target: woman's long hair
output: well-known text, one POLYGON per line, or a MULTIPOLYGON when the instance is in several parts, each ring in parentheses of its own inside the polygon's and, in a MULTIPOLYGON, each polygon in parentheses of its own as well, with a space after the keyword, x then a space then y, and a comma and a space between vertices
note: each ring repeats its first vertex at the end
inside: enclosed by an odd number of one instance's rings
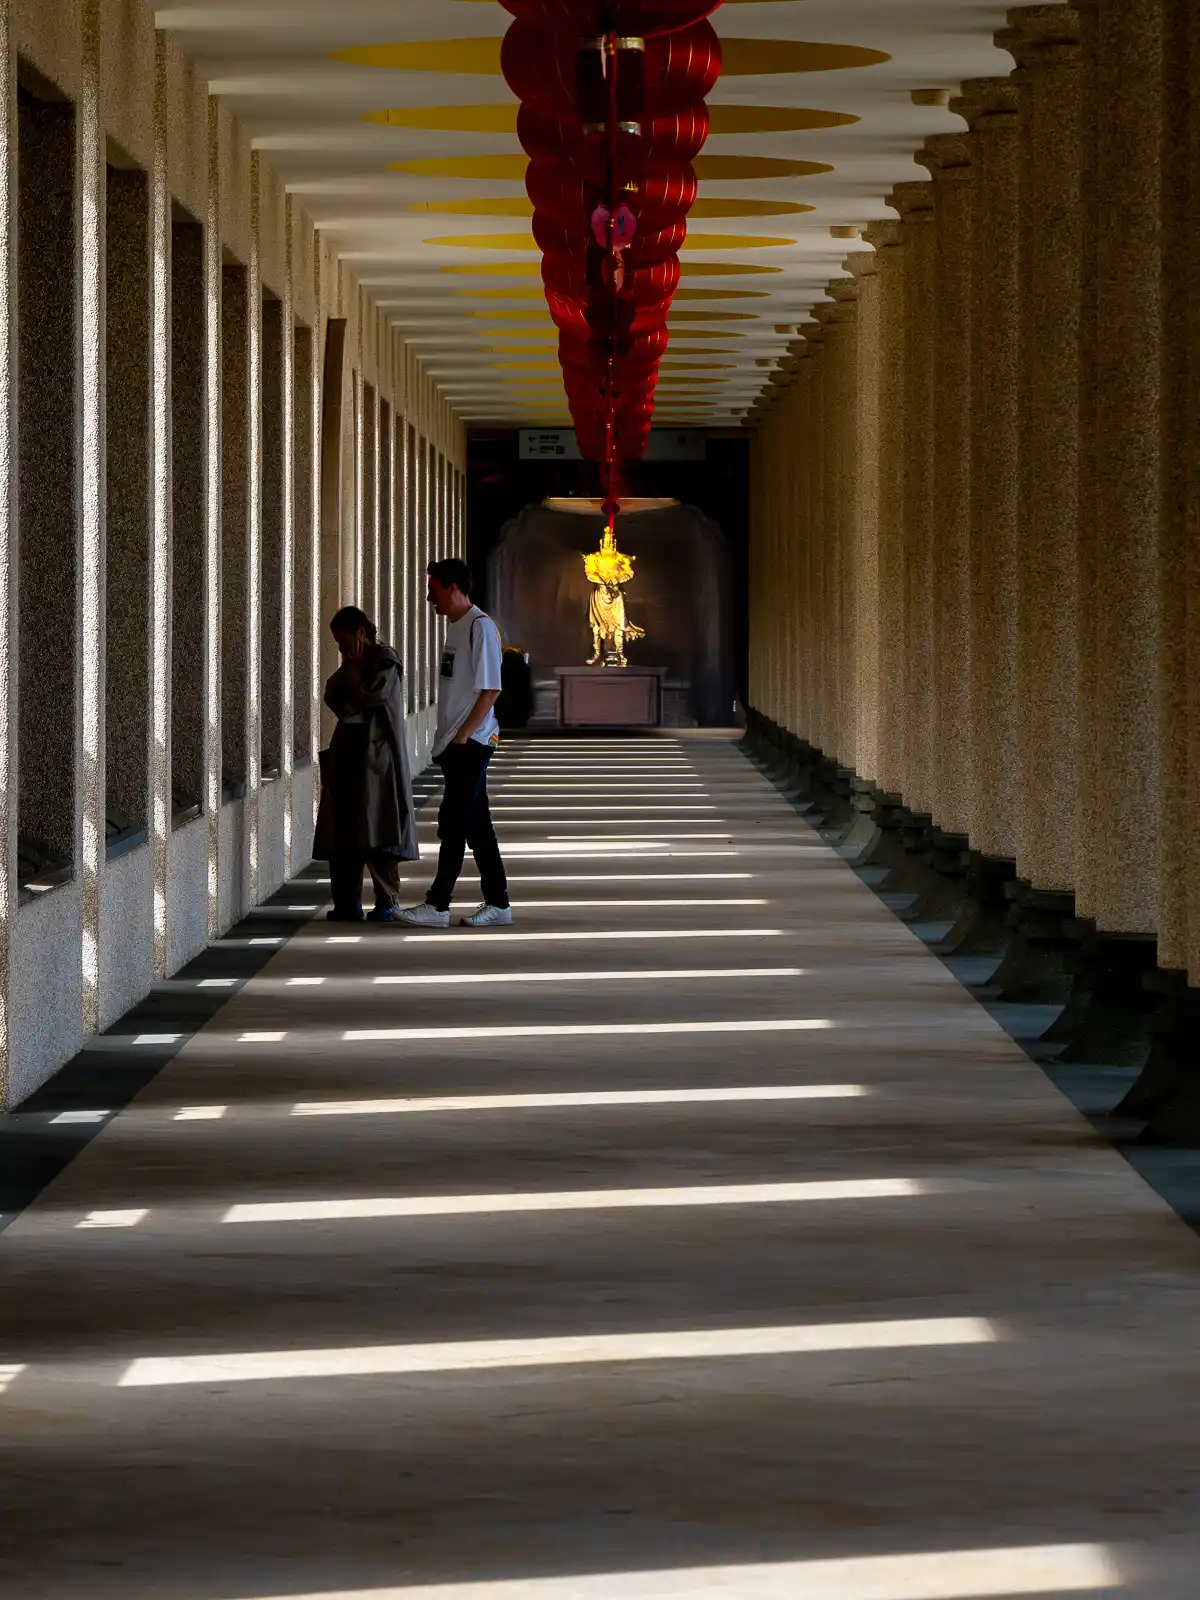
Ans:
POLYGON ((342 632, 352 635, 361 629, 365 632, 369 642, 373 644, 377 642, 377 632, 375 624, 361 609, 355 606, 345 606, 338 611, 331 620, 330 625, 331 631, 335 633, 342 632))

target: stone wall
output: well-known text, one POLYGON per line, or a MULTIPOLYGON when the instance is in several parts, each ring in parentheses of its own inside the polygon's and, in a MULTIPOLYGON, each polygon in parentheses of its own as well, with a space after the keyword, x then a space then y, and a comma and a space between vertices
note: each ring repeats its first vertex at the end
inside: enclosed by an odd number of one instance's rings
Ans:
POLYGON ((464 430, 401 339, 176 45, 155 29, 149 0, 0 0, 0 55, 5 87, 0 160, 0 666, 7 697, 0 750, 0 1109, 30 1093, 79 1047, 305 864, 311 843, 322 682, 335 661, 326 618, 338 604, 370 598, 388 629, 409 628, 408 658, 427 666, 413 692, 415 756, 427 756, 432 661, 440 630, 419 600, 426 550, 461 551, 464 430), (410 500, 403 489, 412 454, 440 463, 442 495, 410 500), (366 427, 351 398, 367 385, 375 400, 366 427))

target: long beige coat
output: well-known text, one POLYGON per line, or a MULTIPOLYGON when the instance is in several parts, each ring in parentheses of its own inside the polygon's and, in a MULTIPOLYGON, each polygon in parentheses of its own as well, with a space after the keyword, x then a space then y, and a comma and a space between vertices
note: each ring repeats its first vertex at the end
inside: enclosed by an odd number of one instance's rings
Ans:
POLYGON ((419 858, 405 727, 404 692, 400 659, 391 647, 382 643, 368 647, 361 662, 344 662, 326 683, 324 702, 339 719, 328 749, 320 753, 322 786, 313 850, 315 858, 330 860, 334 855, 382 852, 404 859, 419 858))

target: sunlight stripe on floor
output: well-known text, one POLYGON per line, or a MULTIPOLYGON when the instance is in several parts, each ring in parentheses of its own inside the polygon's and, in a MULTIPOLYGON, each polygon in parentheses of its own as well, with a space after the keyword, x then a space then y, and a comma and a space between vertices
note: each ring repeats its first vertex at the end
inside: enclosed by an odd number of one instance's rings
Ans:
POLYGON ((672 930, 604 930, 541 932, 514 932, 490 930, 485 932, 451 933, 438 929, 418 934, 400 935, 401 942, 424 941, 435 938, 439 944, 456 943, 477 944, 481 947, 503 943, 528 942, 603 942, 672 939, 680 940, 773 938, 782 936, 782 929, 685 929, 672 930))
POLYGON ((428 974, 414 973, 376 976, 369 981, 377 985, 394 985, 415 987, 489 984, 504 985, 527 983, 561 983, 734 980, 795 978, 806 976, 806 969, 795 967, 762 968, 710 969, 591 969, 580 971, 529 971, 521 972, 428 974))
POLYGON ((491 1579, 443 1584, 402 1584, 379 1588, 251 1597, 246 1600, 1016 1600, 1021 1597, 1114 1592, 1125 1584, 1115 1552, 1097 1544, 1064 1544, 809 1560, 530 1578, 491 1579))
POLYGON ((569 1092, 530 1094, 447 1096, 297 1103, 290 1112, 294 1116, 340 1116, 412 1114, 416 1113, 536 1109, 564 1109, 653 1105, 717 1104, 802 1101, 807 1102, 864 1098, 873 1092, 868 1087, 855 1084, 791 1085, 569 1092))
MULTIPOLYGON (((347 1042, 417 1041, 536 1038, 690 1035, 805 1032, 831 1029, 836 1025, 829 1019, 757 1019, 747 1020, 653 1023, 607 1023, 450 1026, 345 1030, 340 1037, 347 1042)), ((242 1041, 276 1039, 276 1036, 242 1035, 242 1041)))
POLYGON ((986 1318, 938 1319, 683 1331, 327 1349, 216 1353, 196 1356, 138 1358, 131 1362, 118 1382, 121 1388, 271 1380, 402 1375, 609 1363, 704 1360, 986 1344, 997 1342, 998 1332, 986 1318))
POLYGON ((930 1193, 928 1186, 916 1179, 876 1179, 820 1180, 767 1184, 518 1193, 503 1192, 468 1195, 374 1197, 238 1203, 230 1207, 221 1220, 229 1224, 364 1220, 405 1217, 432 1217, 640 1209, 670 1209, 849 1201, 912 1197, 930 1193))

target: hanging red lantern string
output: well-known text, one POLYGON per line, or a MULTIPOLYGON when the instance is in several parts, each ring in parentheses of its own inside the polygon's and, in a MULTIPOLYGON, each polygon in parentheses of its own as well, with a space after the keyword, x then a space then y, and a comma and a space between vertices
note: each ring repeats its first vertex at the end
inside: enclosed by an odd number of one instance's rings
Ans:
POLYGON ((515 18, 500 51, 504 76, 521 101, 517 134, 530 159, 526 179, 548 308, 560 331, 559 358, 581 452, 600 463, 611 533, 625 462, 643 452, 651 423, 659 364, 667 345, 666 319, 679 278, 679 254, 697 187, 692 162, 707 138, 709 120, 704 101, 720 72, 720 41, 707 19, 716 0, 501 0, 515 18))

